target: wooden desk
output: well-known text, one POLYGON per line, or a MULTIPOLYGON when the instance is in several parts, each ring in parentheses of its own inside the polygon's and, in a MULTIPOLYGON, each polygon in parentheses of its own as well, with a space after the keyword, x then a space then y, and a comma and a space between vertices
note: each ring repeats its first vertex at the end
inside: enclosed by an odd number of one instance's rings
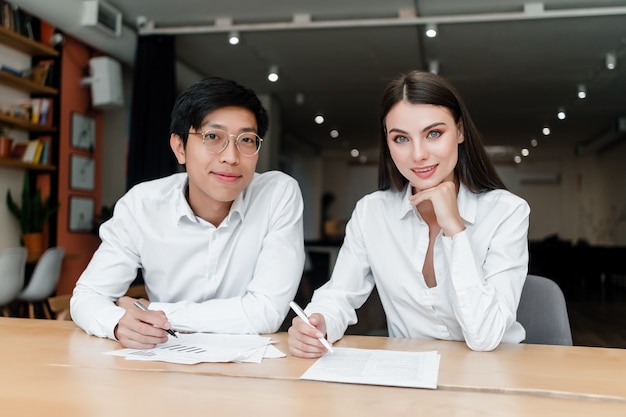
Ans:
MULTIPOLYGON (((403 350, 437 350, 441 355, 439 389, 430 390, 329 383, 298 380, 313 361, 292 357, 265 361, 261 364, 213 364, 181 365, 157 362, 128 361, 101 353, 120 347, 116 342, 87 335, 71 322, 5 318, 0 318, 0 366, 3 378, 0 400, 9 415, 29 416, 43 411, 50 415, 76 416, 144 415, 164 416, 172 413, 228 415, 250 414, 280 416, 319 416, 323 415, 362 416, 404 416, 420 412, 425 415, 475 415, 496 416, 541 415, 551 416, 626 415, 626 351, 617 349, 528 345, 503 345, 493 352, 482 353, 469 351, 463 343, 354 336, 347 336, 335 346, 403 350)), ((286 333, 271 335, 280 342, 276 346, 287 353, 286 333)))

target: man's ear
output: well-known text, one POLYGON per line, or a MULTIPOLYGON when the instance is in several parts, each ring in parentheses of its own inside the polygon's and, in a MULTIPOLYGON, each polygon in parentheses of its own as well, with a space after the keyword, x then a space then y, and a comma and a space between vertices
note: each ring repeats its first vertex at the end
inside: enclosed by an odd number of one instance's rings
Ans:
POLYGON ((185 149, 182 138, 177 135, 172 133, 170 137, 170 146, 179 164, 183 165, 186 163, 185 154, 185 149))

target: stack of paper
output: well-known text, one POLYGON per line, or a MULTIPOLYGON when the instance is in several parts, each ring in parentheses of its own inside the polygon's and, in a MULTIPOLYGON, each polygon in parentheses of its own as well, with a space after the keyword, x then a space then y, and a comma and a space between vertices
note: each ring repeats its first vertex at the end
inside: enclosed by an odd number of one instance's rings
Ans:
POLYGON ((418 352, 379 350, 356 349, 352 348, 334 348, 334 354, 326 354, 320 358, 302 375, 300 379, 335 382, 393 386, 436 389, 437 385, 440 356, 436 351, 418 352))
POLYGON ((254 335, 237 335, 196 333, 190 334, 178 333, 178 338, 171 338, 166 343, 158 345, 151 349, 133 349, 129 348, 106 352, 105 354, 125 357, 128 360, 160 361, 184 364, 194 364, 204 362, 248 362, 261 363, 263 358, 273 358, 284 357, 285 354, 273 346, 271 338, 254 335))

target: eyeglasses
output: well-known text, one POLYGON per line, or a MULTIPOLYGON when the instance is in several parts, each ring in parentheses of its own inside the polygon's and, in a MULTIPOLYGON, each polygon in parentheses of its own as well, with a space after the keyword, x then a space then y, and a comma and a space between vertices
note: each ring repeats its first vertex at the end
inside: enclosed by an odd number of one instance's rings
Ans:
POLYGON ((189 132, 189 134, 202 137, 202 142, 209 153, 218 154, 225 150, 229 143, 229 137, 234 136, 236 137, 235 144, 240 153, 246 156, 252 156, 259 152, 263 139, 253 132, 243 132, 238 135, 230 134, 218 129, 210 129, 203 132, 189 132))

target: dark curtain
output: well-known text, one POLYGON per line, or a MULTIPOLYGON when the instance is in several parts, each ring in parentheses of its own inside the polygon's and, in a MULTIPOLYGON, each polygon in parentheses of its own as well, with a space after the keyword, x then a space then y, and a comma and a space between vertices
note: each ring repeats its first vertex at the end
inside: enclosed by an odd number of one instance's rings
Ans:
POLYGON ((177 162, 169 145, 169 135, 170 113, 176 97, 175 48, 175 40, 173 36, 163 35, 138 36, 133 75, 133 85, 130 121, 130 134, 127 165, 127 177, 126 186, 127 190, 138 183, 168 175, 177 172, 177 162))

